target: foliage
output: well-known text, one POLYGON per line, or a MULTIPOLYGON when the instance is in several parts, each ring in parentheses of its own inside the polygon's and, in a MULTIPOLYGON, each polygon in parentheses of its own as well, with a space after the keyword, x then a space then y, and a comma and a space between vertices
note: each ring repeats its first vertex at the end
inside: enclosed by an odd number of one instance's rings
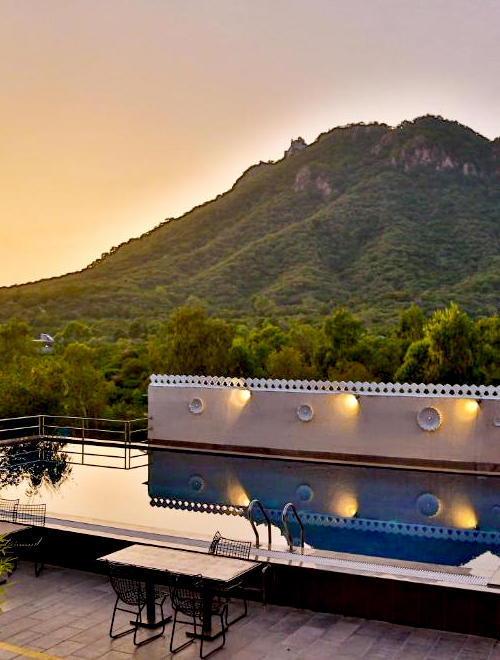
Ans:
MULTIPOLYGON (((36 332, 61 333, 62 343, 89 342, 86 328, 99 325, 100 337, 114 342, 121 337, 143 342, 151 331, 150 322, 166 323, 168 316, 195 292, 215 317, 250 323, 305 318, 317 324, 333 309, 344 307, 363 321, 385 333, 400 310, 415 302, 427 313, 446 306, 452 298, 473 317, 494 314, 500 305, 500 179, 494 153, 495 145, 462 125, 435 117, 423 117, 392 129, 384 125, 352 125, 323 133, 316 142, 292 156, 275 163, 251 167, 227 193, 177 219, 169 219, 141 237, 114 248, 81 272, 0 290, 0 323, 17 316, 31 324, 36 332)), ((403 354, 415 337, 408 337, 403 354)))
MULTIPOLYGON (((15 560, 11 552, 11 545, 7 534, 0 535, 0 581, 3 575, 8 575, 13 572, 15 565, 15 560)), ((1 612, 1 604, 4 599, 5 590, 0 582, 0 614, 1 612)))
MULTIPOLYGON (((500 316, 493 315, 475 320, 453 303, 427 317, 415 304, 404 310, 383 335, 375 331, 344 307, 335 309, 319 323, 287 319, 250 324, 235 324, 211 315, 198 303, 173 310, 165 323, 135 324, 132 335, 114 339, 109 335, 103 337, 101 324, 88 325, 87 342, 59 343, 50 355, 33 350, 32 329, 16 319, 0 327, 0 353, 5 357, 0 366, 0 418, 45 414, 122 419, 140 418, 146 413, 148 381, 151 373, 189 374, 301 380, 318 379, 390 382, 388 381, 461 384, 500 384, 500 316)), ((63 328, 61 338, 70 336, 63 328)))

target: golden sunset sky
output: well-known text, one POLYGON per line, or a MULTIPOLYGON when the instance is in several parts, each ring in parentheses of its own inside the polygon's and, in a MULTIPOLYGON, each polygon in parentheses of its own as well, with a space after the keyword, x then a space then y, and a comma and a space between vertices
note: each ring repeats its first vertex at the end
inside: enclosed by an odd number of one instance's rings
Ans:
POLYGON ((391 125, 429 113, 458 120, 491 139, 500 135, 500 1, 489 0, 0 0, 0 210, 1 236, 0 285, 25 282, 80 269, 116 245, 227 190, 247 167, 261 160, 280 159, 292 139, 300 135, 310 142, 327 129, 353 122, 385 121, 391 125))

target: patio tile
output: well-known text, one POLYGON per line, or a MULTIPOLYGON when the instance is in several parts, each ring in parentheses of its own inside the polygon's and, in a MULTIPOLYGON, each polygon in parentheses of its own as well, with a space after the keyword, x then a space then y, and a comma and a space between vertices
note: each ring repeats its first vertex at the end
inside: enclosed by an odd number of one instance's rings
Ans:
MULTIPOLYGON (((249 603, 249 615, 229 629, 225 647, 213 657, 222 660, 500 660, 500 646, 495 640, 460 634, 390 624, 385 622, 270 605, 264 607, 257 603, 249 603)), ((109 628, 114 600, 114 595, 106 578, 76 571, 48 567, 37 580, 32 574, 32 566, 21 563, 14 583, 9 589, 4 611, 0 616, 0 640, 34 652, 41 651, 65 660, 172 660, 169 648, 171 624, 168 624, 163 636, 140 648, 134 647, 131 635, 115 640, 109 638, 109 628)), ((199 644, 195 642, 175 656, 173 660, 198 660, 199 644)), ((25 656, 0 648, 0 660, 27 660, 25 656)))

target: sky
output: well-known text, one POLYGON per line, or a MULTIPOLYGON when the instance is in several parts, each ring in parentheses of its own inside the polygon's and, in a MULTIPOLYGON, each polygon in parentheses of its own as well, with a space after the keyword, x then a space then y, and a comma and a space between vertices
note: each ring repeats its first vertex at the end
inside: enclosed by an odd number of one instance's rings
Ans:
POLYGON ((460 121, 490 139, 500 136, 500 0, 42 0, 0 0, 0 286, 21 283, 81 269, 112 247, 145 232, 170 217, 175 217, 229 189, 245 169, 260 161, 281 159, 292 138, 300 136, 310 143, 321 133, 345 123, 379 121, 392 125, 429 113, 460 121))

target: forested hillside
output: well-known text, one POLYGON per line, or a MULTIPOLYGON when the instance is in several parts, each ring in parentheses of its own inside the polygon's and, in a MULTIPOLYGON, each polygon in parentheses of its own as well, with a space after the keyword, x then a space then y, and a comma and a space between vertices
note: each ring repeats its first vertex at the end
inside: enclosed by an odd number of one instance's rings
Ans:
POLYGON ((274 163, 262 163, 249 169, 227 193, 177 219, 170 219, 141 237, 117 247, 81 272, 25 285, 0 289, 0 323, 17 315, 39 331, 55 332, 71 319, 123 323, 134 319, 165 320, 170 312, 194 296, 205 304, 209 312, 227 319, 244 320, 267 317, 296 318, 318 322, 333 309, 343 305, 373 327, 385 328, 397 315, 398 310, 416 302, 426 311, 446 306, 452 299, 473 316, 496 313, 500 303, 500 139, 491 142, 462 125, 435 117, 423 117, 394 128, 383 125, 355 125, 334 129, 320 136, 315 143, 274 163))
POLYGON ((415 305, 403 311, 383 336, 375 333, 346 309, 338 309, 315 325, 302 322, 266 321, 252 325, 236 324, 210 316, 199 306, 185 306, 174 311, 166 324, 156 323, 148 327, 134 320, 115 338, 103 337, 99 323, 93 326, 72 320, 56 335, 52 353, 41 352, 30 327, 24 322, 15 319, 0 325, 0 418, 44 413, 87 417, 134 418, 142 416, 146 409, 149 374, 160 373, 291 379, 336 380, 500 385, 500 317, 496 315, 475 320, 453 304, 428 316, 415 305))

